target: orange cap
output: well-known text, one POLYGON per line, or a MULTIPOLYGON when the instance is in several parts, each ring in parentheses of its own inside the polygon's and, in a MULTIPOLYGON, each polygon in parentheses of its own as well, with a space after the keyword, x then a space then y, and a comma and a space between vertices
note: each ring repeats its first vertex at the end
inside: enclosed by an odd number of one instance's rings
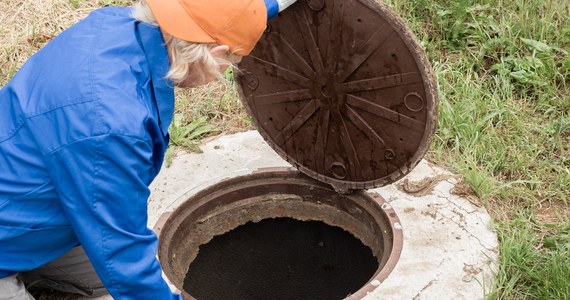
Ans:
POLYGON ((213 43, 229 46, 231 51, 238 55, 245 56, 249 54, 257 43, 266 27, 267 13, 264 0, 146 0, 162 30, 175 37, 188 42, 205 43, 213 43))

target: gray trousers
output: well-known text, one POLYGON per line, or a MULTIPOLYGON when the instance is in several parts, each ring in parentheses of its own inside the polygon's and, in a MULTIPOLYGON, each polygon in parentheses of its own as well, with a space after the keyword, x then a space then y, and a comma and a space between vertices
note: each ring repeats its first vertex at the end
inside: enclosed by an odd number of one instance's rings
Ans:
POLYGON ((24 283, 29 289, 40 288, 45 288, 58 291, 78 294, 89 297, 97 297, 108 293, 95 271, 82 247, 79 246, 74 248, 59 258, 36 269, 20 273, 10 277, 0 279, 0 300, 32 300, 34 299, 24 286, 24 283))

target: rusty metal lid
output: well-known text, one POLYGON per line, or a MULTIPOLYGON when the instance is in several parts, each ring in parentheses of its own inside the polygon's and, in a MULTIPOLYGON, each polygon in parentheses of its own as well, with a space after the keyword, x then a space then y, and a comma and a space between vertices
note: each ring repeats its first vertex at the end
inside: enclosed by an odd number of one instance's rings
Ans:
POLYGON ((331 185, 340 192, 377 187, 391 183, 407 174, 421 159, 427 150, 436 129, 437 115, 436 86, 429 63, 420 45, 398 16, 388 7, 373 0, 301 0, 269 22, 267 29, 254 51, 238 65, 240 71, 236 72, 236 80, 241 98, 260 133, 275 151, 305 174, 331 185))

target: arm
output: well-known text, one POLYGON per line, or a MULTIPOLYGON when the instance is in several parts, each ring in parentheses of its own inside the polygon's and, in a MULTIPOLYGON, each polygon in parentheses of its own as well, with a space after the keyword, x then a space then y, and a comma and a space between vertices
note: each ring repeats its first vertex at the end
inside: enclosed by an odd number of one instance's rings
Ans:
POLYGON ((141 139, 117 135, 102 135, 77 141, 63 147, 46 156, 53 180, 68 218, 79 240, 104 284, 112 296, 116 299, 182 299, 172 293, 161 275, 161 268, 156 258, 157 240, 155 235, 147 226, 147 200, 150 193, 148 187, 152 165, 152 145, 141 139))

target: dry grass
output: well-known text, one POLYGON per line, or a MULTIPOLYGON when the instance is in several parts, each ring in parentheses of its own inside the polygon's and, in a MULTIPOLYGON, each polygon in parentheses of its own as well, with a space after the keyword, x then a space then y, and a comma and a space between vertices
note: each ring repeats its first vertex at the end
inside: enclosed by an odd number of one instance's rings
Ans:
POLYGON ((246 113, 236 91, 233 80, 225 82, 215 82, 203 87, 176 91, 176 112, 184 115, 188 121, 198 117, 205 116, 208 118, 208 122, 214 125, 221 133, 226 134, 242 131, 253 128, 250 117, 246 113))
POLYGON ((0 0, 0 86, 4 85, 14 74, 27 59, 47 42, 66 28, 85 16, 98 5, 96 1, 82 1, 76 5, 72 5, 72 2, 63 0, 39 0, 35 1, 23 0, 0 0))

